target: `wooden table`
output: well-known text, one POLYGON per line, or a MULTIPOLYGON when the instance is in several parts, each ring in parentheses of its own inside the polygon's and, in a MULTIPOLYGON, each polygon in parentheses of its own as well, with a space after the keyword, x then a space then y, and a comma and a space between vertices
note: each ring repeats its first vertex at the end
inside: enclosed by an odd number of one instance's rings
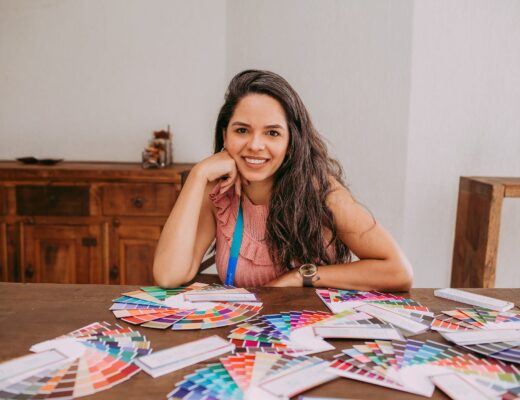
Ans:
POLYGON ((520 198, 520 178, 504 177, 460 177, 457 216, 452 264, 451 287, 472 287, 491 288, 495 286, 496 266, 502 204, 504 198, 520 198))
MULTIPOLYGON (((31 345, 66 333, 96 321, 118 322, 109 309, 112 300, 125 291, 136 290, 135 286, 96 285, 0 283, 0 362, 27 354, 31 345)), ((142 371, 127 381, 110 389, 88 397, 88 399, 165 399, 166 394, 173 389, 175 383, 197 368, 201 368, 205 363, 197 365, 154 379, 142 371)), ((299 309, 318 310, 327 310, 312 288, 259 288, 254 290, 264 302, 263 314, 299 309)), ((422 397, 344 378, 339 378, 322 386, 305 393, 309 395, 359 399, 418 399, 422 397)), ((201 331, 164 331, 135 327, 150 339, 154 350, 159 350, 175 345, 216 334, 225 338, 232 327, 227 327, 201 331)), ((414 289, 409 293, 404 294, 405 297, 411 297, 430 308, 434 312, 454 308, 460 304, 439 298, 433 297, 433 289, 414 289)), ((472 291, 510 301, 520 304, 520 289, 477 289, 472 291)), ((343 340, 330 341, 338 350, 316 355, 329 360, 342 349, 359 342, 343 340)), ((444 342, 436 331, 412 337, 419 340, 431 339, 444 342)), ((443 393, 436 389, 432 399, 448 399, 443 393)))

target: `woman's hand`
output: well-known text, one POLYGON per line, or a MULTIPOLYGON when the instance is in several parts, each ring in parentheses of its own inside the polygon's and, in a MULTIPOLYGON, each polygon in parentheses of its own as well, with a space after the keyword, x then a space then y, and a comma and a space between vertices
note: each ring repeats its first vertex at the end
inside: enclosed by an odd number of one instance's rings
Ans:
POLYGON ((230 187, 235 186, 235 192, 239 195, 241 195, 241 184, 247 185, 249 183, 241 177, 234 160, 225 149, 220 152, 213 155, 200 162, 196 167, 209 183, 218 179, 223 179, 220 188, 220 193, 226 192, 230 187))
POLYGON ((298 269, 294 269, 279 277, 267 283, 265 286, 270 287, 303 287, 303 279, 299 273, 298 269))

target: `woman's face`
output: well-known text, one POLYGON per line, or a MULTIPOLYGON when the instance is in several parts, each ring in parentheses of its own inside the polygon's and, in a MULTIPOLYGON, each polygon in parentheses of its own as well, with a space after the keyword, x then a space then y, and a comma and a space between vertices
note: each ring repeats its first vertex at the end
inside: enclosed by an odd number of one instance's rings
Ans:
POLYGON ((258 182, 271 179, 283 162, 288 148, 289 140, 289 132, 284 109, 276 99, 264 94, 249 94, 241 99, 235 108, 234 112, 224 133, 224 143, 226 150, 235 161, 241 176, 250 182, 258 182))

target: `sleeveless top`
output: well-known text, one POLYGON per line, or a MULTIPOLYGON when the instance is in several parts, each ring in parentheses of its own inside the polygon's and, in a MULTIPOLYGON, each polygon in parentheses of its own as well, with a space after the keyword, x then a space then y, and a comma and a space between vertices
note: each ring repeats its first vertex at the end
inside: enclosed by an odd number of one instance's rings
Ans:
MULTIPOLYGON (((236 268, 234 285, 238 287, 249 287, 262 286, 286 272, 281 266, 275 266, 270 257, 268 247, 265 240, 266 232, 266 222, 268 214, 268 205, 254 205, 245 194, 242 194, 242 203, 244 225, 243 236, 236 268)), ((208 196, 216 208, 216 254, 215 259, 217 271, 221 282, 225 281, 232 240, 238 213, 239 197, 235 194, 233 186, 223 194, 218 193, 222 184, 218 183, 208 196)))

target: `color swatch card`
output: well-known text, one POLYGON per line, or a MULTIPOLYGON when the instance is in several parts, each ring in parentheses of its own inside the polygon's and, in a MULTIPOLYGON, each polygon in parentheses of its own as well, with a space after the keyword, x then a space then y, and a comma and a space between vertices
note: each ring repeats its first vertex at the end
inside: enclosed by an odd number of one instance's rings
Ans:
POLYGON ((461 308, 447 311, 443 311, 441 315, 437 315, 432 323, 432 329, 446 332, 473 329, 507 330, 514 329, 520 329, 520 310, 501 312, 481 307, 473 307, 471 308, 461 308), (450 323, 444 323, 445 321, 450 323))
POLYGON ((352 290, 330 289, 316 289, 316 292, 320 298, 333 313, 336 313, 362 305, 367 304, 372 304, 391 309, 414 311, 415 313, 433 316, 429 309, 414 300, 405 298, 388 293, 383 293, 375 291, 362 291, 352 290))
POLYGON ((322 339, 314 335, 311 326, 321 321, 333 318, 332 314, 325 312, 304 310, 302 311, 295 311, 283 312, 278 314, 262 315, 255 318, 234 328, 228 336, 230 342, 234 344, 239 348, 250 348, 254 349, 265 348, 272 348, 280 352, 295 354, 312 354, 318 352, 331 350, 335 348, 322 339))
POLYGON ((490 297, 481 295, 458 289, 448 288, 438 289, 433 292, 435 296, 480 307, 503 312, 511 309, 514 307, 514 303, 490 297))
POLYGON ((189 286, 167 289, 156 287, 144 287, 139 290, 125 293, 120 297, 114 300, 110 309, 116 317, 128 323, 150 328, 180 330, 209 329, 241 323, 258 314, 262 307, 262 303, 257 301, 250 301, 255 295, 240 289, 232 288, 222 285, 211 285, 200 283, 195 283, 189 286), (228 300, 231 296, 240 296, 248 301, 228 301, 224 302, 208 301, 216 294, 221 298, 226 297, 225 293, 229 293, 228 300), (194 293, 194 297, 187 296, 192 292, 194 293), (210 297, 204 297, 206 291, 210 297))
POLYGON ((460 346, 468 345, 483 344, 502 342, 516 342, 520 343, 520 330, 467 330, 469 331, 449 332, 440 333, 444 338, 460 346))
POLYGON ((369 326, 365 325, 329 326, 317 326, 313 327, 314 334, 319 337, 332 339, 337 338, 360 339, 400 340, 404 340, 404 338, 399 330, 395 329, 391 324, 374 324, 369 326))
POLYGON ((154 352, 153 354, 143 356, 136 359, 135 363, 154 378, 218 356, 234 350, 235 346, 219 336, 214 335, 206 338, 197 340, 170 348, 154 352))
POLYGON ((141 369, 133 363, 137 356, 149 354, 151 350, 149 341, 139 333, 127 327, 96 322, 58 338, 37 344, 31 348, 36 354, 23 357, 0 365, 0 398, 41 399, 45 398, 68 399, 89 395, 107 389, 128 379, 141 369), (11 374, 5 369, 11 369, 11 374))
POLYGON ((182 381, 177 383, 175 389, 168 394, 168 399, 259 399, 265 400, 285 399, 336 378, 337 376, 326 371, 330 363, 319 358, 305 356, 291 357, 279 354, 267 354, 259 352, 250 354, 237 354, 221 359, 221 363, 211 364, 184 377, 182 381))
POLYGON ((460 374, 481 392, 497 396, 520 385, 520 371, 513 365, 496 360, 476 357, 470 354, 464 353, 460 349, 432 341, 409 340, 402 341, 380 341, 366 342, 362 345, 355 345, 351 348, 343 350, 343 353, 335 357, 335 361, 331 365, 330 370, 341 376, 428 397, 432 395, 434 387, 431 377, 437 376, 448 373, 455 373, 460 374))
POLYGON ((435 317, 430 328, 438 331, 449 340, 471 351, 490 357, 515 363, 520 363, 520 342, 519 329, 520 311, 516 309, 503 312, 496 311, 480 307, 472 307, 445 311, 435 317), (462 336, 457 334, 464 332, 462 336))
POLYGON ((184 294, 184 298, 189 301, 194 302, 208 301, 213 302, 259 302, 258 297, 244 288, 237 288, 220 285, 216 287, 214 285, 210 289, 189 291, 184 294))
POLYGON ((444 373, 431 377, 432 382, 442 391, 448 395, 452 400, 489 400, 493 394, 488 393, 480 386, 473 383, 463 375, 453 372, 449 373, 444 373))

